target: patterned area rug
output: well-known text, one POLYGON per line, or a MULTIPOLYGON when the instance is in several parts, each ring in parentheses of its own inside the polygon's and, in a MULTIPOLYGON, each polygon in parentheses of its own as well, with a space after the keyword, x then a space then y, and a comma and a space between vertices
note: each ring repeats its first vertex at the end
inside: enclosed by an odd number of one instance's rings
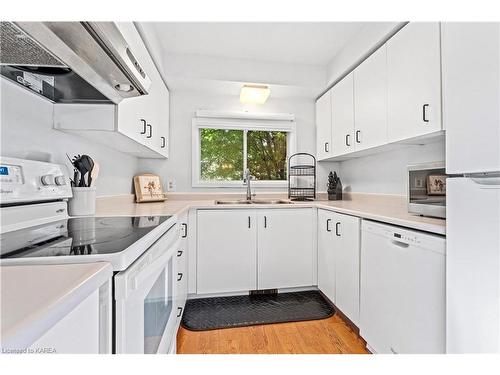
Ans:
POLYGON ((301 292, 293 292, 270 295, 250 295, 193 299, 187 301, 181 325, 188 330, 198 331, 266 324, 323 319, 330 317, 335 313, 333 306, 317 291, 305 291, 301 292))

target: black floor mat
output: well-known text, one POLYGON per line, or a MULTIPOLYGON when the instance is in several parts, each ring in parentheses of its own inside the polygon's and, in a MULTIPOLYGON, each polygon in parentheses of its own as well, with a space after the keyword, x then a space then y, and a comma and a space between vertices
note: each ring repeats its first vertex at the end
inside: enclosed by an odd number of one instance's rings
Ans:
POLYGON ((273 295, 251 295, 194 299, 187 301, 181 325, 188 330, 198 331, 256 325, 321 319, 330 317, 336 312, 328 301, 317 291, 303 291, 277 294, 273 295))

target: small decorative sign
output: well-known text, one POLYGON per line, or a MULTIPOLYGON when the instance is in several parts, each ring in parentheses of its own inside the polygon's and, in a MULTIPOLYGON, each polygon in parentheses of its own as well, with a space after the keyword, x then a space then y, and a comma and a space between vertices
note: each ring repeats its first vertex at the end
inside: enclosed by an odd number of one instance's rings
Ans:
POLYGON ((447 176, 445 175, 429 175, 427 178, 427 194, 430 195, 446 195, 446 180, 447 176))
POLYGON ((134 176, 134 185, 136 198, 136 202, 140 203, 143 202, 147 202, 162 201, 166 200, 166 196, 163 192, 160 177, 156 175, 152 174, 143 174, 134 176))

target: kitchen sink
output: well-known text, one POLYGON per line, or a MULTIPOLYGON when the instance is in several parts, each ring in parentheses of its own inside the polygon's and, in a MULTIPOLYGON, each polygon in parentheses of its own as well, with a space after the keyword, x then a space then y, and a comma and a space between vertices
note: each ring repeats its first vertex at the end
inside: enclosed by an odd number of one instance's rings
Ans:
POLYGON ((235 205, 236 204, 251 204, 252 202, 248 200, 216 200, 215 203, 216 205, 225 204, 235 205))
POLYGON ((242 205, 249 204, 292 204, 294 203, 290 201, 285 199, 256 199, 252 200, 216 200, 215 203, 217 205, 233 205, 244 204, 242 205))
POLYGON ((285 199, 267 199, 269 200, 263 199, 255 199, 257 200, 252 200, 252 203, 255 204, 292 204, 294 203, 290 201, 285 199))

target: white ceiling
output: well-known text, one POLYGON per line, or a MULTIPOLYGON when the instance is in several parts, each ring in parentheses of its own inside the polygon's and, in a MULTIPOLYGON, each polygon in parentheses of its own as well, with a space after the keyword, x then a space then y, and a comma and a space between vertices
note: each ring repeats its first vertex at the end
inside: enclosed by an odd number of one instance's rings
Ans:
POLYGON ((292 23, 232 22, 224 23, 154 22, 149 25, 154 31, 163 53, 195 54, 216 57, 280 63, 316 65, 326 66, 357 31, 365 24, 361 22, 328 22, 322 23, 302 22, 292 23))

